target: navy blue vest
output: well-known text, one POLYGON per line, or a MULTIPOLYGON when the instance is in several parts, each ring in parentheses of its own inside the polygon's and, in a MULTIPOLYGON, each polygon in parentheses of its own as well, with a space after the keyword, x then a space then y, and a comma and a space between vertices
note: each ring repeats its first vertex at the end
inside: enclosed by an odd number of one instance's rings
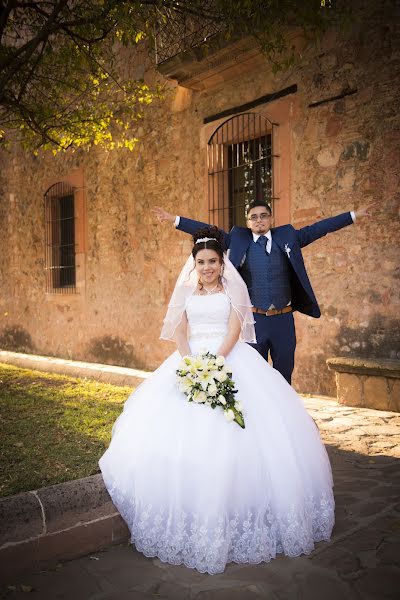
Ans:
POLYGON ((280 309, 287 305, 291 299, 290 272, 290 267, 287 259, 276 243, 272 239, 272 245, 270 254, 268 255, 260 244, 252 241, 248 249, 245 261, 239 271, 247 286, 252 303, 256 307, 267 311, 272 303, 276 308, 280 309))

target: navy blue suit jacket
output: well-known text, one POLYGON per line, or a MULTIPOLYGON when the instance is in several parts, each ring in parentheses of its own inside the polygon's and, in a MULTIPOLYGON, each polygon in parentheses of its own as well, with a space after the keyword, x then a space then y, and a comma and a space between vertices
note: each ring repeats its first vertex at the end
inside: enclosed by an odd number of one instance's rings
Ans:
MULTIPOLYGON (((271 229, 273 240, 284 253, 291 266, 291 296, 293 309, 316 318, 320 317, 321 313, 306 271, 301 249, 309 244, 331 232, 336 231, 353 223, 350 212, 319 221, 309 226, 297 230, 291 225, 285 225, 271 229), (289 257, 285 249, 290 249, 289 257)), ((253 238, 251 230, 247 228, 234 226, 229 233, 223 232, 226 249, 229 249, 229 259, 238 270, 253 238)), ((181 217, 177 229, 193 235, 198 229, 210 226, 208 224, 181 217)))

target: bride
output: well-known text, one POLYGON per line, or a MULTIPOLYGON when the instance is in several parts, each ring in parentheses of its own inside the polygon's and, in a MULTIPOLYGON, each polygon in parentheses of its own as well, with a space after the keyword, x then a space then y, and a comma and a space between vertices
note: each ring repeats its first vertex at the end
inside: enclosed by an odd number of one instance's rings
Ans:
POLYGON ((328 457, 315 424, 304 408, 303 402, 278 371, 274 370, 247 342, 255 342, 255 335, 251 305, 246 286, 223 252, 221 235, 216 228, 199 231, 194 237, 193 251, 177 281, 164 322, 161 339, 175 339, 177 349, 129 398, 113 428, 111 444, 99 462, 105 484, 115 505, 130 529, 132 541, 141 553, 172 564, 184 564, 199 571, 214 574, 222 572, 228 562, 245 563, 269 562, 279 552, 291 557, 312 552, 315 542, 329 540, 334 522, 334 506, 332 476, 328 457), (176 371, 184 355, 201 353, 206 351, 226 357, 233 375, 245 422, 245 430, 224 418, 223 410, 187 401, 186 396, 177 388, 176 371))

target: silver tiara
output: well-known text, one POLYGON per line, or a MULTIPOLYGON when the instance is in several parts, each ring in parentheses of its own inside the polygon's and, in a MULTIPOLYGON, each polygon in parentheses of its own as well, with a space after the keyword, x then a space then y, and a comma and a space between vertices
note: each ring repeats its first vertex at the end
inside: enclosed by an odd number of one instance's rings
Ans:
POLYGON ((201 238, 196 240, 195 244, 202 242, 213 241, 217 241, 216 238, 212 238, 206 237, 205 238, 201 238))

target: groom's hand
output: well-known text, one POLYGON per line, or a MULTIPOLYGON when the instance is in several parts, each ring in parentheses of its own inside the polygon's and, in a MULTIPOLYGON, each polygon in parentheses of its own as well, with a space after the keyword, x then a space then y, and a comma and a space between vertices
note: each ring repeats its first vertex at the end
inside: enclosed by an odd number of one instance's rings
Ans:
POLYGON ((159 222, 167 221, 174 222, 176 217, 176 216, 169 213, 162 208, 160 207, 153 207, 155 208, 151 209, 152 211, 156 216, 159 222))
POLYGON ((355 215, 357 220, 360 218, 367 217, 371 217, 373 214, 374 210, 377 205, 377 202, 373 202, 355 211, 355 215))

